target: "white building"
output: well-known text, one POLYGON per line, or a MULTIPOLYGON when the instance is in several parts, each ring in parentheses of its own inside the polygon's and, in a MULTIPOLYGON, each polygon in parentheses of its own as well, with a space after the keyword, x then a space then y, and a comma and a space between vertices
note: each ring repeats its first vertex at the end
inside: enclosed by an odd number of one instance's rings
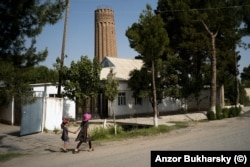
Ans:
MULTIPOLYGON (((115 77, 119 82, 119 86, 118 88, 119 92, 116 99, 114 100, 113 105, 113 110, 115 111, 115 115, 118 116, 128 116, 148 114, 152 113, 153 116, 153 113, 152 106, 148 99, 142 99, 142 101, 137 101, 137 99, 132 97, 133 92, 128 88, 127 81, 129 80, 129 76, 130 72, 136 69, 140 70, 141 69, 143 65, 143 61, 138 59, 128 59, 112 57, 105 57, 101 63, 102 68, 100 76, 100 79, 106 79, 108 74, 112 68, 113 72, 115 73, 115 77)), ((179 110, 181 107, 181 101, 170 98, 166 98, 161 101, 163 102, 158 105, 158 109, 160 113, 165 113, 179 110)), ((110 107, 110 101, 108 104, 108 116, 112 116, 113 114, 110 107)))

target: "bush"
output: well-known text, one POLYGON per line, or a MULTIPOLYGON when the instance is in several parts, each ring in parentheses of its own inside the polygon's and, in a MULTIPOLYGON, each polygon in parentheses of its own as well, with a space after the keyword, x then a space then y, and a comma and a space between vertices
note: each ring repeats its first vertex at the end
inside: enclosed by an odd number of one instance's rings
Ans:
POLYGON ((228 118, 235 117, 239 116, 242 110, 241 107, 237 107, 225 108, 221 109, 220 106, 216 106, 216 115, 211 111, 209 111, 207 112, 207 116, 208 120, 212 120, 219 119, 228 118))
POLYGON ((95 140, 106 138, 109 138, 109 129, 108 128, 104 128, 101 127, 93 129, 92 133, 92 137, 94 141, 95 140))
POLYGON ((231 107, 229 110, 229 117, 233 117, 237 116, 237 112, 235 108, 236 107, 231 107))
POLYGON ((241 107, 231 107, 229 110, 229 117, 235 117, 239 115, 241 111, 241 107))
POLYGON ((240 106, 238 107, 237 108, 237 116, 239 116, 242 110, 242 107, 240 106))
POLYGON ((128 127, 127 125, 123 126, 121 125, 117 126, 117 133, 115 136, 114 130, 114 126, 108 126, 107 128, 99 127, 94 128, 91 133, 92 135, 92 139, 95 140, 103 141, 116 140, 121 140, 135 137, 142 136, 157 135, 155 134, 165 133, 175 129, 184 128, 188 127, 188 122, 174 122, 175 124, 175 126, 160 125, 158 127, 144 126, 140 126, 140 127, 136 125, 132 127, 133 126, 128 127))
MULTIPOLYGON (((110 126, 106 128, 100 127, 96 127, 94 130, 93 128, 92 135, 93 140, 108 139, 113 138, 114 133, 115 135, 115 130, 114 126, 110 126)), ((119 135, 124 133, 124 131, 122 127, 121 126, 117 126, 117 134, 119 134, 119 135)))
POLYGON ((217 104, 216 107, 216 118, 219 119, 223 119, 224 117, 223 113, 222 112, 221 106, 217 104))
POLYGON ((216 116, 214 112, 210 110, 210 111, 207 112, 207 116, 208 120, 216 120, 216 116))
POLYGON ((56 128, 55 127, 53 131, 56 135, 57 134, 60 132, 61 132, 61 130, 56 128))
POLYGON ((223 108, 222 113, 224 118, 228 118, 229 116, 229 109, 227 108, 223 108))
POLYGON ((43 131, 46 133, 50 132, 49 131, 45 126, 43 131))

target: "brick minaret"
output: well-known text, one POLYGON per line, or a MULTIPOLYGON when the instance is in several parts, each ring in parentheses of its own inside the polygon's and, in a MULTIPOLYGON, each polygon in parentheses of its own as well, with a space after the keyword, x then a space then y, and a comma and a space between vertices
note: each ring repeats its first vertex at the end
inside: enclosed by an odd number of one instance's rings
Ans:
POLYGON ((101 62, 105 56, 117 57, 116 35, 115 28, 114 13, 112 9, 106 8, 100 8, 96 10, 95 11, 95 55, 98 59, 100 63, 101 62))

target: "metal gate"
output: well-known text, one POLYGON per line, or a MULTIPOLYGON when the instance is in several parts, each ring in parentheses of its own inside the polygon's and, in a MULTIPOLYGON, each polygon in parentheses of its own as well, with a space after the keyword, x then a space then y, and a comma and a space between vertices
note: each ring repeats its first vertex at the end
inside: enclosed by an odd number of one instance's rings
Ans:
POLYGON ((37 97, 35 101, 33 103, 27 104, 22 106, 22 117, 21 122, 20 135, 26 135, 34 133, 37 133, 42 131, 43 110, 43 97, 37 97))

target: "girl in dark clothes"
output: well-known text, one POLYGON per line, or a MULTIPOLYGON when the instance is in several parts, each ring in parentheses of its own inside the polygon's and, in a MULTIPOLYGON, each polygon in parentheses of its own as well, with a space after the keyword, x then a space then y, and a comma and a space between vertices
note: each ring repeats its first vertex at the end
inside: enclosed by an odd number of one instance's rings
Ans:
POLYGON ((69 121, 66 119, 64 119, 61 124, 61 129, 63 130, 62 133, 61 139, 62 139, 64 143, 63 148, 62 148, 64 152, 65 152, 69 151, 67 149, 67 147, 69 143, 69 139, 68 132, 72 133, 76 133, 68 130, 68 125, 69 121))
POLYGON ((85 113, 83 116, 82 122, 80 127, 79 127, 75 133, 77 133, 80 129, 80 131, 75 141, 79 141, 75 149, 75 153, 78 153, 79 152, 79 148, 84 141, 84 143, 88 142, 89 146, 89 150, 87 151, 94 151, 94 149, 92 147, 91 137, 89 131, 89 121, 91 118, 91 114, 85 113))

